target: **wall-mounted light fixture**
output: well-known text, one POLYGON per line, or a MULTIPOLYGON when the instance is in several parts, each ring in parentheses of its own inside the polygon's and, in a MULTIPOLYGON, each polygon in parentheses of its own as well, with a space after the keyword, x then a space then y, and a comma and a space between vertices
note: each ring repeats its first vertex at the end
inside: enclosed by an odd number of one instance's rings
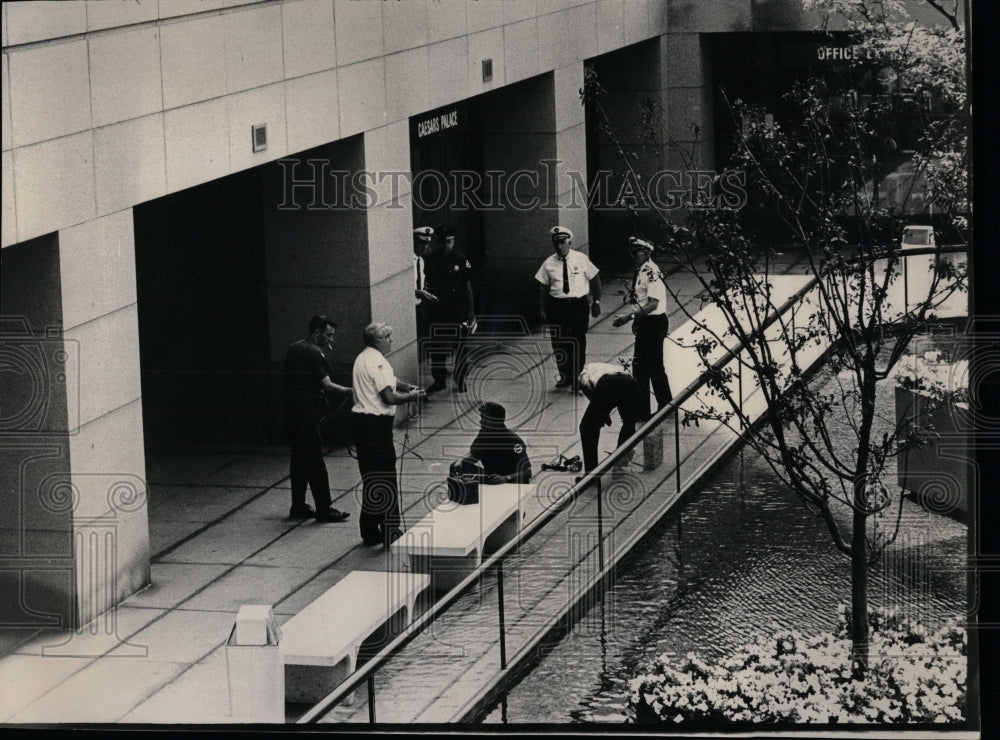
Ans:
POLYGON ((267 146, 267 130, 266 123, 252 125, 252 140, 253 152, 258 152, 266 150, 267 146))

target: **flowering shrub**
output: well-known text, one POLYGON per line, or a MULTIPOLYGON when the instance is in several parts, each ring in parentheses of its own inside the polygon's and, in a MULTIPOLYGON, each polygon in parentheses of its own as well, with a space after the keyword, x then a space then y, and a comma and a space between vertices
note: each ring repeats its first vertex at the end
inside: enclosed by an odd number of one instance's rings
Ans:
POLYGON ((649 672, 630 681, 629 709, 637 722, 698 723, 754 722, 837 723, 898 723, 917 722, 952 723, 964 721, 966 690, 966 634, 956 621, 933 633, 895 613, 879 611, 869 615, 871 642, 869 669, 860 681, 852 675, 849 609, 842 607, 840 623, 835 633, 811 637, 792 631, 782 631, 711 667, 690 654, 676 667, 669 666, 663 655, 655 661, 649 672))

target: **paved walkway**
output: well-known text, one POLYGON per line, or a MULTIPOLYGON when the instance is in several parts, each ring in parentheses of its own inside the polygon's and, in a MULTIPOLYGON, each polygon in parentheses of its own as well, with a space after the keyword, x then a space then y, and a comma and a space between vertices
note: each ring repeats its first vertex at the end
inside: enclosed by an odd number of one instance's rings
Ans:
MULTIPOLYGON (((357 465, 346 448, 336 448, 326 455, 336 507, 351 512, 351 520, 337 524, 291 521, 286 518, 290 497, 285 449, 248 454, 211 454, 167 460, 148 466, 151 585, 124 602, 118 609, 75 633, 47 631, 3 635, 5 656, 0 660, 0 723, 108 722, 162 723, 231 722, 224 642, 243 603, 270 603, 282 624, 352 570, 378 570, 387 567, 381 548, 362 548, 357 524, 359 481, 357 465)), ((446 391, 431 397, 420 416, 396 430, 397 450, 404 442, 423 459, 407 454, 403 461, 403 505, 407 521, 412 523, 429 511, 430 491, 445 479, 449 462, 465 453, 478 427, 477 403, 494 399, 507 406, 509 423, 525 438, 535 470, 540 502, 572 480, 569 474, 539 473, 540 465, 559 454, 579 454, 578 422, 587 400, 566 390, 553 390, 555 366, 547 339, 521 337, 492 346, 489 360, 473 371, 466 395, 446 391)), ((612 328, 614 284, 608 286, 604 315, 590 329, 588 359, 607 360, 630 357, 633 340, 629 327, 612 328)), ((670 284, 690 311, 698 311, 696 280, 676 274, 670 284)), ((684 388, 695 369, 668 365, 674 390, 684 388)), ((599 448, 604 454, 614 448, 617 426, 605 429, 599 448)), ((685 453, 698 446, 698 430, 684 435, 685 453)), ((685 323, 679 305, 670 310, 672 327, 685 323)))

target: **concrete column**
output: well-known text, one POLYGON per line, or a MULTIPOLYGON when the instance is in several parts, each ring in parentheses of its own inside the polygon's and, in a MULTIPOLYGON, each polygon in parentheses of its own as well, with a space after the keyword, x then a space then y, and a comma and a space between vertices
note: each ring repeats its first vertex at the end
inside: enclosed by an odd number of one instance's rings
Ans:
MULTIPOLYGON (((663 82, 662 101, 669 130, 680 148, 692 159, 697 167, 708 170, 714 167, 714 107, 712 85, 711 38, 708 34, 690 33, 673 33, 665 35, 661 47, 661 78, 663 82)), ((672 167, 684 167, 685 158, 673 153, 667 158, 672 167)))
POLYGON ((105 612, 149 582, 149 543, 143 435, 133 222, 131 208, 59 232, 64 338, 78 351, 78 360, 67 365, 67 401, 70 412, 68 426, 73 507, 74 556, 76 561, 77 611, 82 624, 105 612))
MULTIPOLYGON (((521 316, 534 321, 536 286, 532 276, 552 248, 546 232, 562 218, 559 199, 558 168, 573 165, 570 157, 564 165, 556 165, 562 154, 568 154, 571 132, 562 138, 562 150, 557 125, 554 74, 546 74, 506 87, 484 96, 481 103, 483 169, 485 173, 496 172, 496 184, 491 201, 495 207, 483 213, 485 263, 482 272, 487 313, 496 316, 521 316)), ((576 244, 586 243, 586 230, 577 236, 576 244)))
POLYGON ((274 436, 283 438, 281 368, 288 345, 307 336, 307 323, 314 314, 328 314, 339 326, 329 358, 336 371, 335 381, 349 383, 352 364, 361 344, 361 331, 372 318, 369 282, 368 217, 363 203, 356 202, 352 178, 364 169, 363 140, 359 135, 286 158, 263 169, 263 200, 273 405, 276 410, 274 436))
POLYGON ((0 421, 0 498, 0 589, 6 605, 3 617, 4 628, 70 627, 76 618, 75 565, 73 550, 73 498, 71 485, 68 425, 79 426, 75 415, 70 423, 66 389, 66 366, 75 362, 79 354, 73 342, 68 352, 62 333, 62 299, 59 287, 60 274, 58 234, 54 233, 4 248, 0 273, 0 350, 5 368, 0 374, 0 395, 4 399, 0 421))
POLYGON ((590 213, 592 258, 606 266, 624 266, 630 264, 624 249, 624 239, 637 232, 655 238, 659 224, 654 214, 644 209, 642 201, 654 174, 666 166, 665 134, 656 123, 648 124, 643 121, 644 101, 659 101, 662 95, 661 68, 661 37, 603 55, 592 61, 592 67, 604 92, 600 101, 616 136, 629 156, 627 162, 623 159, 616 142, 599 130, 602 124, 596 106, 589 109, 588 131, 591 155, 596 159, 591 164, 592 199, 596 204, 590 213), (637 218, 616 204, 619 196, 635 197, 637 218), (627 174, 629 164, 636 174, 635 179, 627 174), (656 144, 651 143, 648 133, 654 133, 656 144))
POLYGON ((364 133, 365 168, 373 185, 364 215, 367 225, 368 272, 370 287, 369 303, 372 321, 387 321, 393 328, 393 352, 389 358, 397 377, 419 384, 415 312, 413 296, 412 238, 413 218, 411 191, 409 120, 405 119, 364 133))
MULTIPOLYGON (((149 582, 149 547, 140 382, 132 210, 125 210, 4 250, 4 354, 18 371, 4 373, 4 396, 16 413, 3 419, 4 496, 9 497, 4 527, 3 570, 4 593, 19 595, 15 621, 21 626, 79 627, 104 614, 99 629, 110 635, 116 632, 113 607, 149 582)), ((71 634, 63 645, 46 646, 49 654, 78 653, 71 634)))

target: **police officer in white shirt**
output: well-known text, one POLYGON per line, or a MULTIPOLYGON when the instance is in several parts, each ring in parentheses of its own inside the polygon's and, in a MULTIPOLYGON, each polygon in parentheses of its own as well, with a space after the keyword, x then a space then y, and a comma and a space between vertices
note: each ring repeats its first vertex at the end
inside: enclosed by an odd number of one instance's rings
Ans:
POLYGON ((632 330, 635 338, 632 372, 635 379, 647 390, 646 401, 648 406, 648 389, 650 382, 657 401, 658 410, 671 401, 672 395, 663 362, 663 344, 669 328, 666 312, 666 289, 662 273, 651 257, 654 246, 646 240, 633 236, 628 239, 627 245, 636 271, 629 299, 629 312, 615 318, 612 325, 621 326, 633 320, 632 330))
POLYGON ((597 450, 601 427, 611 425, 610 412, 617 409, 622 420, 622 426, 617 441, 618 447, 634 434, 637 424, 648 419, 648 388, 641 384, 619 365, 607 363, 587 363, 579 377, 580 389, 590 402, 579 425, 585 470, 589 472, 598 465, 597 450))
POLYGON ((554 253, 545 260, 534 277, 539 284, 539 316, 543 324, 551 321, 551 342, 559 373, 557 388, 573 385, 577 391, 577 380, 586 358, 586 337, 590 316, 597 318, 600 314, 601 286, 598 269, 584 253, 571 249, 573 234, 567 227, 555 226, 550 231, 554 253))
POLYGON ((385 548, 402 534, 400 527, 399 495, 396 477, 396 456, 392 433, 396 406, 426 396, 422 388, 397 379, 385 355, 391 351, 392 327, 383 322, 374 322, 365 327, 363 338, 365 348, 356 358, 353 368, 353 393, 352 422, 359 469, 362 477, 362 498, 359 522, 362 539, 365 545, 383 544, 385 548))

